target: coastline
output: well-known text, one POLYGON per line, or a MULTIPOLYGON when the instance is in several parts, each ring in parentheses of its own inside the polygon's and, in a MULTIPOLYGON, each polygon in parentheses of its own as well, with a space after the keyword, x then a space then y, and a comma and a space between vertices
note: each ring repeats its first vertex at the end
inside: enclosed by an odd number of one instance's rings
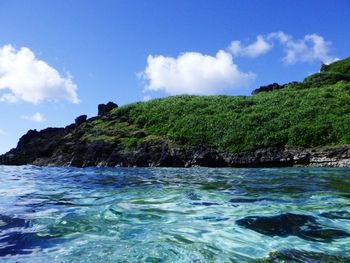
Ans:
POLYGON ((291 167, 295 166, 312 167, 350 167, 350 145, 316 148, 307 148, 286 146, 282 147, 269 147, 255 150, 232 153, 218 150, 211 146, 202 145, 187 147, 171 145, 165 141, 157 140, 152 140, 141 143, 133 148, 125 148, 118 144, 109 144, 101 141, 88 143, 78 143, 68 142, 63 139, 65 134, 65 128, 50 128, 39 132, 31 131, 21 138, 18 147, 0 156, 0 164, 7 165, 25 165, 29 164, 41 166, 63 166, 86 167, 114 167, 118 166, 125 167, 215 167, 258 167, 291 167))

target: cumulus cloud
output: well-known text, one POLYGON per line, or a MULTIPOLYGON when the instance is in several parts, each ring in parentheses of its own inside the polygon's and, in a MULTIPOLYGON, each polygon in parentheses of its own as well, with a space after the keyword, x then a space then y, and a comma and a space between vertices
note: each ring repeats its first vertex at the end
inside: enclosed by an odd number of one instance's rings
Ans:
POLYGON ((251 57, 253 58, 266 53, 273 47, 272 43, 270 43, 261 35, 257 36, 257 37, 255 42, 246 46, 242 46, 241 41, 235 40, 237 41, 232 41, 229 47, 229 51, 235 56, 244 56, 251 57))
POLYGON ((325 40, 322 36, 315 34, 307 34, 301 39, 294 39, 294 37, 281 31, 277 32, 273 32, 265 35, 258 35, 254 43, 244 46, 239 40, 232 41, 228 49, 232 54, 234 56, 244 56, 253 58, 264 54, 271 50, 275 45, 275 43, 279 44, 284 49, 285 54, 282 60, 285 64, 294 64, 298 62, 307 62, 320 61, 327 64, 339 60, 329 54, 330 50, 331 42, 325 40))
POLYGON ((23 119, 36 122, 41 123, 39 122, 44 122, 46 120, 44 116, 41 113, 37 112, 35 114, 27 116, 26 114, 26 116, 22 116, 22 120, 23 119))
POLYGON ((324 63, 328 64, 337 60, 338 59, 329 55, 330 50, 331 42, 325 40, 322 36, 315 34, 308 34, 304 36, 304 38, 298 40, 294 40, 292 36, 288 35, 283 32, 278 32, 276 33, 271 33, 269 36, 270 39, 277 39, 284 47, 285 52, 285 56, 283 59, 284 63, 289 64, 293 64, 297 62, 304 62, 321 61, 324 63))
POLYGON ((20 100, 36 104, 45 100, 57 101, 58 100, 67 100, 74 103, 78 103, 77 87, 74 83, 70 75, 63 76, 55 69, 43 61, 36 58, 34 53, 29 48, 23 47, 17 50, 10 45, 6 45, 0 48, 0 90, 4 90, 0 97, 0 101, 13 102, 21 101, 20 100))
POLYGON ((196 52, 189 52, 181 54, 177 57, 155 56, 149 55, 147 61, 147 68, 140 74, 141 78, 147 81, 145 91, 164 91, 169 94, 173 95, 178 94, 189 94, 208 95, 217 94, 223 91, 247 86, 255 77, 253 73, 249 73, 241 72, 236 64, 233 63, 231 54, 220 49, 215 56, 206 55, 196 52))

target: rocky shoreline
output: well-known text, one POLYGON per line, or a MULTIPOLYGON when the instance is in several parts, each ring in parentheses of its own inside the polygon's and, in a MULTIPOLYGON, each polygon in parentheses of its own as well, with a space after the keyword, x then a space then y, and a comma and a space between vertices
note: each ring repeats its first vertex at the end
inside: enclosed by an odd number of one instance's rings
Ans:
MULTIPOLYGON (((87 119, 86 114, 75 118, 75 123, 69 125, 64 128, 48 128, 40 131, 30 130, 20 138, 17 147, 0 156, 0 165, 24 165, 53 166, 96 167, 113 167, 117 166, 128 167, 194 167, 198 166, 209 167, 291 167, 295 166, 326 167, 350 167, 350 145, 316 148, 307 148, 287 146, 273 147, 268 147, 251 151, 244 151, 236 153, 231 153, 220 150, 210 145, 201 144, 194 146, 185 146, 177 145, 162 137, 152 137, 146 140, 141 140, 136 144, 129 147, 120 141, 112 142, 101 140, 90 141, 83 138, 86 130, 96 121, 107 122, 112 120, 126 123, 130 125, 130 120, 125 116, 110 114, 113 109, 118 108, 118 105, 112 102, 98 105, 98 116, 87 119)), ((132 134, 133 138, 145 139, 146 135, 142 130, 132 134)))
POLYGON ((76 123, 63 128, 49 128, 41 131, 31 130, 20 139, 17 147, 0 157, 0 164, 7 165, 23 165, 30 164, 42 166, 64 166, 87 167, 95 166, 102 167, 113 167, 117 166, 130 167, 194 167, 198 166, 211 167, 290 167, 295 166, 328 167, 350 167, 350 145, 336 147, 307 149, 298 147, 269 147, 252 151, 247 151, 236 153, 230 153, 218 150, 208 145, 201 145, 190 147, 171 145, 166 141, 159 139, 150 140, 139 143, 136 147, 128 148, 119 143, 112 144, 101 141, 88 142, 79 140, 79 131, 85 123, 93 120, 86 120, 86 116, 76 118, 76 123), (76 138, 66 138, 67 134, 72 132, 74 129, 76 138))

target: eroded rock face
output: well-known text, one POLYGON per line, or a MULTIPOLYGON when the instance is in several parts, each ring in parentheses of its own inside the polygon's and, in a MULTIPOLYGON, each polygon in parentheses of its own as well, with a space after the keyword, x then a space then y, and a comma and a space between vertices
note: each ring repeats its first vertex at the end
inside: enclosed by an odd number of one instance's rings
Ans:
POLYGON ((262 234, 272 236, 287 237, 292 235, 306 240, 320 242, 331 242, 336 239, 350 237, 349 233, 342 230, 328 228, 323 226, 317 222, 315 217, 307 215, 304 215, 289 213, 274 216, 266 217, 252 216, 241 219, 236 221, 238 225, 255 231, 262 234))
POLYGON ((25 135, 21 137, 16 148, 11 150, 7 154, 0 156, 0 163, 4 164, 17 165, 31 164, 38 158, 50 158, 53 152, 60 144, 61 139, 65 134, 65 128, 48 128, 39 132, 35 130, 29 130, 25 135))
POLYGON ((98 166, 112 167, 117 166, 133 166, 146 167, 150 166, 161 167, 191 167, 195 166, 216 167, 280 167, 303 166, 313 166, 346 167, 350 166, 350 147, 346 146, 324 150, 296 148, 283 148, 273 147, 237 153, 229 153, 220 151, 208 145, 201 145, 190 147, 184 147, 176 145, 171 145, 160 139, 147 140, 139 143, 134 148, 127 148, 119 143, 109 143, 102 141, 81 141, 83 127, 73 124, 63 128, 51 128, 40 131, 30 131, 20 139, 18 146, 0 157, 0 164, 18 165, 31 164, 46 166, 75 166, 79 167, 98 166), (73 137, 66 138, 67 133, 71 133, 74 129, 73 137))

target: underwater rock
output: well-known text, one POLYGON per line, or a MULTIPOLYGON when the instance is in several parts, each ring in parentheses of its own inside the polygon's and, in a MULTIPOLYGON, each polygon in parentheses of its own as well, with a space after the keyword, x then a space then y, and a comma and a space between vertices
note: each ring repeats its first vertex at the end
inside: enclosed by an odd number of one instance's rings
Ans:
POLYGON ((350 234, 342 230, 326 228, 319 224, 313 216, 289 213, 279 215, 267 217, 251 216, 235 221, 238 225, 255 231, 262 234, 270 236, 274 236, 285 237, 293 235, 303 239, 311 241, 324 242, 330 242, 336 239, 341 238, 350 237, 350 234))
POLYGON ((327 212, 320 214, 320 216, 325 217, 331 219, 343 219, 350 220, 350 212, 346 211, 334 211, 330 212, 327 212))
POLYGON ((344 263, 348 263, 350 262, 350 258, 341 256, 329 255, 323 253, 308 251, 292 249, 288 249, 290 250, 274 251, 269 253, 268 257, 258 261, 259 262, 263 263, 267 263, 292 262, 296 263, 315 262, 331 262, 344 263))

